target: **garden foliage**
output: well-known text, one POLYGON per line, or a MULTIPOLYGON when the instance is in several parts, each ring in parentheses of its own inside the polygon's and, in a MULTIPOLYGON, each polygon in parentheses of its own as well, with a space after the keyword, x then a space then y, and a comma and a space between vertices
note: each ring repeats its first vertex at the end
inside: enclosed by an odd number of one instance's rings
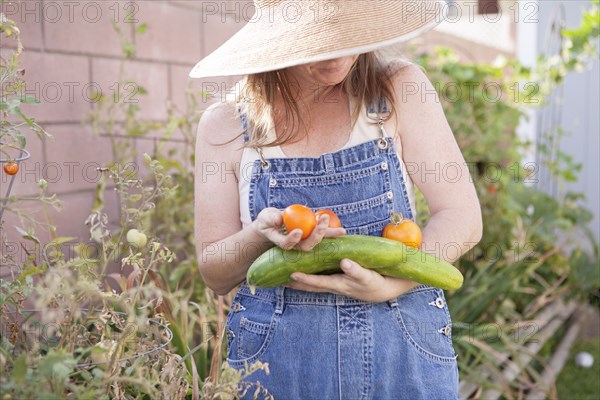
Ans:
MULTIPOLYGON (((60 201, 47 193, 48 184, 41 179, 37 198, 12 196, 0 199, 4 211, 19 216, 22 240, 38 244, 44 251, 21 260, 0 253, 3 268, 11 269, 12 278, 0 280, 0 383, 4 392, 15 398, 197 398, 201 392, 208 398, 234 398, 240 379, 258 369, 268 369, 267 365, 257 364, 240 373, 223 364, 222 328, 231 297, 218 298, 204 285, 198 272, 193 227, 194 139, 203 95, 188 88, 186 110, 167 104, 168 118, 164 123, 139 119, 140 105, 124 101, 128 96, 96 97, 94 110, 84 122, 92 126, 95 133, 111 137, 114 159, 104 167, 87 223, 91 238, 62 238, 50 219, 36 219, 25 205, 36 199, 39 207, 60 207, 60 201), (115 188, 119 201, 119 215, 106 215, 104 196, 106 188, 115 188), (131 144, 134 138, 156 137, 153 154, 141 156, 131 144), (67 258, 61 250, 62 244, 78 240, 77 255, 67 258), (126 239, 131 228, 146 235, 146 243, 126 239), (36 231, 49 231, 50 242, 44 245, 36 235, 36 231), (142 160, 144 168, 129 168, 131 160, 142 160), (53 327, 41 332, 39 326, 53 327)), ((578 29, 563 31, 564 49, 558 57, 540 58, 538 67, 530 69, 513 60, 500 60, 492 65, 463 63, 449 48, 412 56, 425 69, 438 91, 451 127, 469 165, 481 203, 484 221, 484 239, 456 264, 466 277, 464 287, 447 295, 454 323, 453 335, 462 378, 504 391, 508 397, 534 382, 539 373, 529 368, 515 382, 503 382, 497 354, 516 355, 536 334, 524 333, 518 329, 546 306, 560 298, 594 299, 598 297, 598 243, 586 227, 593 216, 581 204, 581 193, 566 192, 555 198, 535 188, 536 165, 523 165, 523 152, 533 144, 521 141, 514 133, 527 108, 539 107, 569 72, 583 70, 590 56, 597 57, 594 39, 598 37, 598 0, 594 1, 578 29)), ((0 15, 1 40, 15 40, 16 46, 10 57, 0 61, 3 92, 0 104, 0 152, 26 148, 29 131, 43 139, 51 136, 20 108, 23 103, 34 104, 40 101, 20 94, 27 81, 19 62, 22 49, 15 23, 0 15)), ((135 96, 148 95, 147 90, 127 79, 127 62, 135 57, 135 45, 122 34, 122 26, 113 24, 122 45, 122 67, 116 81, 135 86, 135 96)), ((562 153, 550 167, 556 180, 575 181, 580 166, 562 153)), ((428 219, 427 206, 418 192, 418 220, 422 227, 428 219)), ((152 27, 139 23, 134 30, 139 36, 152 27)), ((2 252, 6 247, 6 226, 2 225, 2 252)), ((244 390, 265 394, 259 384, 244 390)))

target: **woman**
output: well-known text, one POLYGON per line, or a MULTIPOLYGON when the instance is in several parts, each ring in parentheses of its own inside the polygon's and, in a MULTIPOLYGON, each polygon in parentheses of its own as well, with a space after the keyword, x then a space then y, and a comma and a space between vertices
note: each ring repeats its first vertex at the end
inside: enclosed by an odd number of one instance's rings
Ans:
POLYGON ((454 399, 458 397, 458 371, 451 339, 451 320, 442 290, 403 279, 386 277, 345 258, 339 265, 344 273, 326 276, 296 273, 288 286, 251 292, 243 282, 248 268, 255 258, 272 246, 310 250, 325 237, 334 238, 349 234, 380 235, 393 210, 408 218, 415 219, 413 183, 424 193, 432 218, 424 229, 421 249, 453 262, 480 240, 482 229, 479 203, 467 167, 446 120, 433 86, 421 69, 408 62, 383 63, 375 50, 429 30, 443 19, 443 3, 432 0, 406 1, 321 1, 255 0, 256 15, 238 34, 196 65, 190 77, 243 75, 232 101, 215 104, 206 110, 199 124, 196 153, 196 235, 200 271, 207 285, 222 296, 240 284, 227 319, 228 363, 239 370, 256 361, 269 363, 269 374, 258 372, 247 380, 264 387, 278 399, 355 399, 454 399), (297 202, 315 209, 329 208, 339 216, 344 228, 328 228, 329 218, 324 214, 309 237, 301 240, 301 230, 282 233, 282 209, 297 202), (409 86, 418 93, 406 95, 409 86))

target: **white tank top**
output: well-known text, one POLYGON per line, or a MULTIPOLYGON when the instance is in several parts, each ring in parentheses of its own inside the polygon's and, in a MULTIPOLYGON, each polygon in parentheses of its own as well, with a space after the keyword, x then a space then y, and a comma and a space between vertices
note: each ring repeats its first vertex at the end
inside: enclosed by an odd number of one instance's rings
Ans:
MULTIPOLYGON (((243 229, 252 222, 249 210, 249 189, 253 163, 257 160, 261 158, 255 148, 244 148, 240 165, 238 189, 239 189, 240 207, 240 218, 243 229)), ((378 125, 370 121, 367 117, 366 108, 363 103, 360 112, 359 117, 355 125, 349 136, 349 140, 340 150, 379 138, 381 134, 378 125)), ((402 156, 402 149, 400 141, 395 141, 396 151, 399 158, 412 212, 416 216, 414 188, 413 183, 406 171, 402 156)), ((265 158, 288 158, 279 146, 274 146, 270 147, 263 147, 262 151, 265 158)), ((350 96, 350 116, 353 112, 355 99, 350 96)), ((275 132, 272 129, 268 134, 269 141, 274 139, 275 132)))

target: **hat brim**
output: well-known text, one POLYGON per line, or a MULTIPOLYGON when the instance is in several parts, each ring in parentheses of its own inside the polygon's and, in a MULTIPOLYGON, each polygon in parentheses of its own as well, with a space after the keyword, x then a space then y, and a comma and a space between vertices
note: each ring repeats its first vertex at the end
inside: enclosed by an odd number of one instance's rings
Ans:
MULTIPOLYGON (((316 18, 315 5, 320 8, 325 2, 306 1, 294 2, 295 14, 290 17, 289 12, 292 2, 285 0, 270 6, 269 15, 264 15, 258 8, 253 18, 245 26, 222 45, 195 65, 188 76, 195 78, 244 75, 277 70, 288 67, 369 52, 412 39, 435 27, 446 18, 447 4, 442 0, 379 0, 375 3, 371 0, 363 0, 343 1, 343 5, 328 17, 316 18), (278 12, 287 17, 277 19, 278 12)), ((339 4, 329 0, 326 4, 339 4)))

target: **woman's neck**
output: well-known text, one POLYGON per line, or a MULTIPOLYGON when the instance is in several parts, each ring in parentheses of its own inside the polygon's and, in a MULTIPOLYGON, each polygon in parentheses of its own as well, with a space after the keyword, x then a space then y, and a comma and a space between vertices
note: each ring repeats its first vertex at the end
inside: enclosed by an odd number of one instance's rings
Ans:
MULTIPOLYGON (((326 84, 310 80, 306 80, 295 76, 288 72, 285 76, 285 81, 290 89, 291 94, 299 107, 304 107, 304 111, 310 112, 316 107, 321 106, 323 102, 329 102, 338 101, 346 96, 342 95, 344 91, 342 84, 326 84)), ((279 100, 284 100, 278 90, 279 100)))
POLYGON ((293 141, 281 146, 288 156, 302 155, 307 156, 318 154, 342 147, 348 140, 351 129, 351 116, 349 110, 349 99, 341 87, 331 87, 327 90, 319 91, 317 95, 304 96, 302 100, 296 99, 295 104, 298 108, 299 118, 292 121, 284 106, 283 98, 280 94, 278 103, 274 104, 273 111, 275 136, 279 138, 293 136, 293 141), (318 138, 315 143, 314 138, 318 138))

